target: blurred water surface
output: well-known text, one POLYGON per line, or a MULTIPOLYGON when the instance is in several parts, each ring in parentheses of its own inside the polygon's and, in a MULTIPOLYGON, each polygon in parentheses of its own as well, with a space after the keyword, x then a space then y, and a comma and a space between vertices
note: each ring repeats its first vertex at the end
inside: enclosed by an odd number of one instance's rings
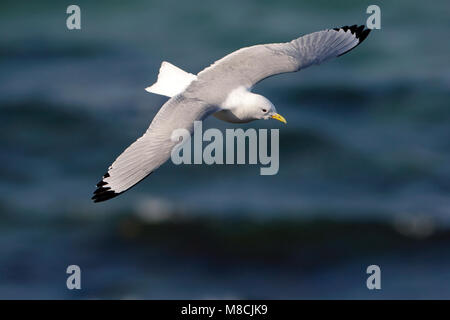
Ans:
MULTIPOLYGON (((164 59, 194 74, 224 55, 244 46, 262 43, 288 41, 303 34, 335 26, 365 23, 368 1, 253 1, 127 1, 78 1, 82 14, 82 31, 68 31, 65 25, 66 4, 54 1, 2 2, 0 15, 0 209, 0 298, 450 298, 450 223, 450 109, 449 22, 450 6, 447 1, 401 1, 382 3, 382 29, 372 32, 365 43, 349 54, 318 67, 270 78, 257 85, 255 91, 268 97, 288 121, 288 126, 261 120, 242 127, 280 128, 280 172, 274 176, 259 176, 259 166, 175 166, 169 163, 128 193, 106 203, 94 204, 89 200, 95 184, 120 152, 143 133, 166 98, 146 93, 143 89, 155 81, 160 64, 164 59), (65 288, 65 267, 77 263, 83 270, 83 291, 73 293, 65 288), (384 274, 382 291, 374 293, 365 288, 365 268, 370 264, 379 264, 384 274)), ((204 127, 237 128, 212 118, 205 121, 204 127)))

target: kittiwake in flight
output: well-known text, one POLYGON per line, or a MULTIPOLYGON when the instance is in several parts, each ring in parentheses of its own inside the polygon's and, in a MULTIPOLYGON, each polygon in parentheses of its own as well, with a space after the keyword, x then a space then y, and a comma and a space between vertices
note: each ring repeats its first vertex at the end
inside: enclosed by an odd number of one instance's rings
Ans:
POLYGON ((184 71, 167 62, 162 63, 156 83, 145 89, 149 92, 170 97, 155 116, 145 134, 132 144, 116 159, 98 184, 92 199, 96 202, 104 201, 118 196, 148 176, 170 158, 172 148, 179 142, 171 140, 172 131, 183 128, 193 132, 194 121, 201 121, 211 114, 224 121, 235 123, 244 123, 260 119, 275 119, 285 123, 286 121, 276 110, 273 104, 266 97, 251 92, 252 87, 263 79, 280 73, 295 72, 345 54, 360 44, 370 34, 370 29, 365 29, 364 25, 358 26, 354 25, 320 31, 305 35, 290 42, 257 45, 240 49, 217 61, 196 75, 184 71))

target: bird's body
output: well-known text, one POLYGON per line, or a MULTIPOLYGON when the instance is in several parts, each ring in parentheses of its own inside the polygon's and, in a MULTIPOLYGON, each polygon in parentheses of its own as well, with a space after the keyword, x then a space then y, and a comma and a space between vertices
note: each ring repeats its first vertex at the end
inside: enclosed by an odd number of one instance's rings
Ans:
POLYGON ((172 148, 178 143, 171 140, 172 132, 177 129, 186 129, 192 133, 194 121, 201 120, 212 114, 222 120, 234 123, 244 123, 259 119, 275 119, 286 122, 267 98, 251 92, 253 86, 265 78, 285 72, 294 72, 343 54, 353 49, 366 38, 370 30, 355 26, 330 29, 309 34, 287 43, 258 45, 238 50, 219 60, 196 75, 188 73, 166 62, 162 63, 157 83, 145 90, 171 97, 161 108, 154 118, 145 134, 125 150, 110 167, 99 183, 93 197, 94 202, 108 200, 127 190, 150 174, 169 158, 172 148))

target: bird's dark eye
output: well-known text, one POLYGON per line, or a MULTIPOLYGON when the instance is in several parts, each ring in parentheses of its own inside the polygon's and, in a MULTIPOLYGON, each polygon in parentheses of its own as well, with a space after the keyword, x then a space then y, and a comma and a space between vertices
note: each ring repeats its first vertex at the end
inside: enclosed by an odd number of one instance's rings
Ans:
POLYGON ((262 109, 262 110, 264 113, 268 111, 266 109, 262 109))

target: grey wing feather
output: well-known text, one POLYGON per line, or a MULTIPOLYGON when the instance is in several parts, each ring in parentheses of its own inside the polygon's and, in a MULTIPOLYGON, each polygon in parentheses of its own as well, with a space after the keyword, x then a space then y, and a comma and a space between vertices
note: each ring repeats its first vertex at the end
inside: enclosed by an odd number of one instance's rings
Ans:
POLYGON ((309 34, 296 39, 290 42, 260 45, 244 48, 236 51, 226 56, 198 74, 198 80, 205 82, 218 81, 222 88, 227 87, 230 89, 237 86, 243 86, 250 88, 263 79, 277 74, 289 72, 294 72, 315 64, 319 64, 325 61, 343 54, 349 51, 358 45, 366 38, 370 31, 362 25, 358 27, 355 25, 350 27, 346 27, 325 30, 309 34))
POLYGON ((179 142, 171 140, 172 132, 176 129, 186 129, 192 133, 194 121, 203 119, 216 109, 199 100, 187 98, 181 95, 174 97, 164 104, 153 120, 145 134, 132 144, 116 159, 98 184, 93 197, 94 202, 104 201, 112 198, 122 193, 130 188, 146 177, 169 159, 172 148, 179 142))

